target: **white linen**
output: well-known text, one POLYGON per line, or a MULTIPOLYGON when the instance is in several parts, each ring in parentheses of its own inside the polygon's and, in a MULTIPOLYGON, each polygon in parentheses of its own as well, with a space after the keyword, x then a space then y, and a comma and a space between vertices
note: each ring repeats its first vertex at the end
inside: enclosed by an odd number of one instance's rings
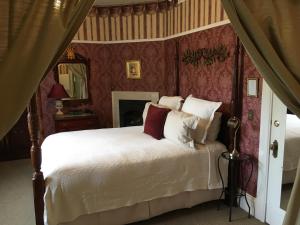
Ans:
POLYGON ((146 220, 164 213, 172 211, 177 209, 190 208, 196 205, 206 202, 219 199, 222 189, 215 189, 213 190, 200 190, 188 192, 183 192, 173 196, 156 199, 135 204, 136 205, 96 213, 83 215, 71 222, 64 223, 58 225, 122 225, 144 220, 146 220))
POLYGON ((209 128, 214 117, 214 114, 219 107, 221 106, 222 102, 214 102, 201 99, 195 98, 191 95, 189 96, 188 96, 184 103, 182 107, 182 111, 188 113, 198 116, 200 118, 199 121, 197 128, 196 128, 193 133, 195 143, 200 143, 205 144, 206 142, 207 133, 208 129, 209 128))
MULTIPOLYGON (((157 140, 143 133, 143 127, 129 127, 125 128, 119 128, 92 130, 58 133, 47 137, 42 145, 43 157, 42 170, 46 179, 45 204, 45 224, 52 225, 64 222, 71 221, 81 215, 104 211, 132 205, 141 202, 174 195, 186 191, 203 190, 220 188, 221 184, 216 165, 218 155, 227 149, 221 143, 215 142, 200 146, 197 150, 172 142, 166 139, 157 140)), ((224 161, 220 170, 226 172, 224 161)))
POLYGON ((163 105, 174 110, 180 110, 182 104, 183 98, 180 96, 162 96, 159 101, 158 103, 159 105, 163 105))
POLYGON ((156 107, 170 109, 172 109, 168 107, 163 105, 156 104, 152 102, 147 102, 145 105, 145 107, 142 115, 143 119, 143 124, 145 124, 146 119, 148 112, 149 106, 152 105, 156 107))
POLYGON ((195 129, 198 123, 198 117, 195 116, 191 114, 185 113, 180 111, 172 110, 172 111, 168 113, 165 123, 164 128, 164 137, 170 140, 175 142, 184 144, 190 147, 194 148, 194 142, 192 137, 191 136, 191 129, 195 129))
POLYGON ((217 140, 219 132, 220 132, 222 119, 222 113, 220 112, 215 112, 214 115, 214 117, 209 128, 208 128, 206 140, 213 141, 217 140))
POLYGON ((286 171, 295 170, 297 167, 300 156, 300 119, 295 115, 293 115, 287 114, 286 127, 285 145, 284 156, 283 170, 286 171))

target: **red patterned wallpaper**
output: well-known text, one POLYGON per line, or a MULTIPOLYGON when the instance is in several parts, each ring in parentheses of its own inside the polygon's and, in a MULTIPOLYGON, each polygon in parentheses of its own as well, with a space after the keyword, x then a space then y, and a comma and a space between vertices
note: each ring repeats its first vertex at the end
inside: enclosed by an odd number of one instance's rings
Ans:
POLYGON ((233 64, 233 55, 235 47, 235 36, 233 31, 229 25, 219 27, 199 32, 184 36, 179 38, 180 54, 180 59, 185 49, 190 49, 195 50, 199 48, 212 48, 222 43, 227 47, 230 57, 223 62, 216 62, 210 66, 202 65, 195 67, 192 64, 186 65, 180 60, 180 92, 183 97, 193 94, 196 97, 204 98, 208 100, 221 101, 225 103, 230 103, 231 99, 232 76, 233 64))
MULTIPOLYGON (((251 61, 250 57, 246 53, 244 60, 244 71, 243 94, 243 103, 242 116, 241 135, 240 148, 241 152, 247 153, 253 156, 254 160, 254 169, 252 178, 249 184, 249 190, 248 192, 254 196, 256 196, 257 186, 258 165, 259 149, 260 122, 261 108, 262 81, 262 77, 261 76, 251 61), (255 78, 259 78, 259 98, 251 97, 247 97, 247 77, 255 78), (251 109, 254 114, 253 120, 248 120, 248 113, 251 109)), ((250 164, 244 168, 244 172, 243 177, 245 181, 250 175, 251 169, 250 164)))
MULTIPOLYGON (((90 81, 89 86, 92 99, 92 103, 87 105, 83 105, 79 107, 91 109, 96 112, 99 118, 100 123, 102 127, 112 127, 112 122, 111 91, 158 91, 162 96, 167 94, 167 86, 168 79, 165 72, 165 44, 162 42, 146 42, 104 45, 102 44, 72 44, 76 52, 90 59, 90 81), (139 80, 127 79, 126 76, 125 66, 126 60, 131 60, 136 59, 141 60, 141 73, 142 79, 139 80)), ((55 111, 54 106, 54 102, 47 99, 47 96, 54 82, 54 77, 51 71, 41 83, 42 104, 44 131, 46 136, 54 132, 54 127, 53 114, 55 111)))
MULTIPOLYGON (((162 95, 174 95, 176 91, 175 60, 176 44, 176 40, 179 40, 180 57, 187 48, 195 49, 205 47, 213 47, 221 43, 227 46, 231 56, 224 62, 217 62, 210 66, 200 66, 197 68, 190 65, 186 65, 181 62, 179 66, 180 76, 180 93, 184 98, 190 94, 198 97, 210 100, 217 100, 228 104, 231 100, 231 79, 235 38, 234 32, 230 25, 225 25, 219 27, 183 36, 177 39, 171 39, 166 41, 130 43, 122 44, 73 44, 75 51, 90 59, 91 71, 90 87, 92 98, 92 104, 79 106, 83 108, 88 108, 96 112, 102 127, 112 127, 111 90, 126 91, 158 91, 162 95), (127 80, 125 72, 125 60, 141 59, 142 76, 142 80, 127 80)), ((243 114, 241 130, 241 140, 240 147, 241 151, 251 154, 256 160, 258 157, 258 152, 261 98, 249 98, 246 94, 246 77, 261 77, 247 55, 245 58, 245 69, 243 109, 243 114), (251 122, 247 117, 248 110, 254 110, 254 118, 251 122)), ((52 72, 50 73, 41 84, 43 119, 43 125, 46 135, 53 133, 54 129, 52 116, 55 110, 54 103, 48 100, 47 96, 54 81, 52 72)), ((257 170, 257 164, 255 164, 255 169, 248 190, 251 195, 256 196, 257 170)), ((245 167, 245 178, 249 173, 249 167, 245 167)))
MULTIPOLYGON (((192 93, 196 97, 216 101, 221 101, 224 103, 230 103, 231 99, 232 76, 234 55, 235 42, 236 36, 230 24, 219 27, 187 35, 179 38, 180 52, 180 57, 187 48, 194 49, 206 47, 213 47, 221 43, 227 47, 230 53, 230 57, 224 62, 217 62, 209 66, 199 66, 198 68, 191 65, 186 65, 182 62, 180 62, 180 92, 181 96, 185 97, 192 93)), ((261 105, 261 86, 259 93, 259 98, 247 97, 246 88, 247 77, 253 77, 262 78, 248 56, 246 55, 244 59, 244 85, 242 119, 241 131, 240 151, 252 155, 255 161, 253 174, 249 184, 247 192, 256 197, 257 179, 257 172, 258 166, 257 164, 259 145, 260 113, 261 105), (253 109, 254 117, 252 121, 248 120, 248 111, 253 109)), ((251 165, 246 165, 243 171, 243 178, 248 178, 250 174, 251 165)))

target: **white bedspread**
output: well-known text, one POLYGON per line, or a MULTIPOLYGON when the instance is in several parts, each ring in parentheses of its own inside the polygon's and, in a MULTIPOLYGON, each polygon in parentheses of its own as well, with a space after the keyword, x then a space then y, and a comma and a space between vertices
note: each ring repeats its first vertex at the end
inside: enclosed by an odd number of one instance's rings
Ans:
MULTIPOLYGON (((143 127, 130 127, 126 128, 116 128, 59 133, 47 137, 42 146, 43 159, 42 168, 46 180, 45 205, 45 224, 54 225, 62 222, 71 221, 81 215, 104 211, 132 205, 136 203, 173 195, 186 191, 192 191, 202 189, 213 189, 220 188, 221 184, 217 170, 217 157, 222 151, 226 151, 225 146, 218 142, 209 143, 201 146, 197 150, 176 144, 166 139, 157 140, 143 133, 143 127)), ((222 162, 221 169, 227 178, 225 162, 222 162)))
POLYGON ((286 127, 285 148, 284 153, 284 157, 283 170, 286 171, 295 170, 297 167, 300 156, 300 119, 295 115, 293 115, 287 114, 286 127))

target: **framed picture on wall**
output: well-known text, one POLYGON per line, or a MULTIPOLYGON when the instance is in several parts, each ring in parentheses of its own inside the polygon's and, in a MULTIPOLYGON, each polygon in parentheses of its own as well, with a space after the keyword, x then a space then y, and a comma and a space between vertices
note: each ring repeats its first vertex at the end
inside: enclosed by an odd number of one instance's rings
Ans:
POLYGON ((141 79, 141 64, 139 60, 128 60, 130 61, 126 61, 126 70, 127 78, 130 79, 141 79))
POLYGON ((258 78, 247 78, 247 96, 250 97, 258 97, 258 78))

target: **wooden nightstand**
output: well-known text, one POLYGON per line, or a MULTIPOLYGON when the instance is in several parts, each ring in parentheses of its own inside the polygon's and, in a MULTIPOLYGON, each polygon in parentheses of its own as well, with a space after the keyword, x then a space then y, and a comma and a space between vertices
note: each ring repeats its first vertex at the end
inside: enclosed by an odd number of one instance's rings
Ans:
POLYGON ((80 130, 92 129, 96 129, 100 128, 98 120, 97 115, 89 113, 84 113, 82 114, 75 115, 71 114, 67 114, 60 116, 56 116, 54 117, 55 123, 55 132, 73 131, 80 130))

